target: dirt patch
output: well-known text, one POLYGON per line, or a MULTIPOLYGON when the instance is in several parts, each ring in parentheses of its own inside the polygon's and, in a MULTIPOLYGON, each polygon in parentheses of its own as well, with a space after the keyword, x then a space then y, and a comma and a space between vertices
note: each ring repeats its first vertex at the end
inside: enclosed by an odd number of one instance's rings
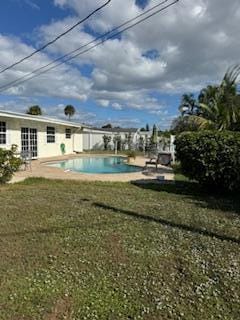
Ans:
POLYGON ((128 258, 122 244, 121 240, 121 236, 117 234, 113 233, 114 234, 111 234, 106 237, 106 241, 107 249, 111 258, 111 260, 117 264, 122 263, 126 263, 128 262, 128 258))
POLYGON ((45 320, 71 320, 72 316, 72 303, 70 298, 66 297, 58 299, 52 310, 44 319, 45 320))

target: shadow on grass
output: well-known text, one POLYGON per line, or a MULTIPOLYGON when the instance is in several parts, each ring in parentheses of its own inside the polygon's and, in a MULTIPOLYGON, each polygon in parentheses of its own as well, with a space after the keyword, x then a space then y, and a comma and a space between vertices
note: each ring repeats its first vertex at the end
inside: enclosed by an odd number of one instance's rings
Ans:
POLYGON ((165 192, 171 194, 187 196, 185 197, 195 201, 195 205, 206 209, 221 210, 227 212, 229 212, 240 215, 240 200, 238 194, 225 194, 219 190, 213 190, 205 189, 195 182, 187 181, 175 181, 175 183, 162 183, 164 184, 157 183, 153 183, 152 184, 150 180, 149 183, 145 183, 139 180, 130 182, 134 185, 142 189, 148 190, 152 190, 158 192, 165 192))
POLYGON ((177 229, 184 231, 191 232, 195 234, 197 234, 209 237, 218 239, 222 241, 227 241, 232 242, 238 244, 240 244, 240 239, 236 239, 236 238, 218 234, 207 230, 194 227, 190 226, 184 224, 176 223, 166 220, 165 219, 142 214, 127 210, 125 210, 111 206, 101 203, 96 202, 92 204, 96 207, 118 214, 121 214, 137 219, 144 221, 153 222, 161 224, 161 225, 177 229))

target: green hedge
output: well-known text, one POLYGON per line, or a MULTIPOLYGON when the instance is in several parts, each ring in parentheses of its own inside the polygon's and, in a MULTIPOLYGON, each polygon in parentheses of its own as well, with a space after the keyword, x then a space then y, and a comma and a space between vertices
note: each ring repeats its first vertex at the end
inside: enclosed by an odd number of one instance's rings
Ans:
POLYGON ((10 181, 14 173, 18 170, 22 163, 22 161, 18 158, 15 155, 16 148, 13 146, 11 150, 0 149, 0 184, 10 181))
POLYGON ((222 189, 233 190, 240 190, 240 133, 236 132, 224 132, 202 131, 200 132, 189 132, 183 133, 176 137, 175 143, 176 145, 176 153, 177 159, 181 162, 182 172, 191 179, 196 180, 201 184, 212 187, 218 190, 222 189))

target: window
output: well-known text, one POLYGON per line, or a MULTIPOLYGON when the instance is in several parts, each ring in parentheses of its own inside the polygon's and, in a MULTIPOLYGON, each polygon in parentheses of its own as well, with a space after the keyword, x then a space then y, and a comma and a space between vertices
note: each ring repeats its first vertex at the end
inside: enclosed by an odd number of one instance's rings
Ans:
POLYGON ((55 128, 53 127, 47 127, 47 143, 55 143, 55 128))
POLYGON ((6 144, 6 122, 0 122, 0 144, 6 144))
POLYGON ((65 131, 65 135, 66 139, 71 139, 71 129, 66 129, 65 131))

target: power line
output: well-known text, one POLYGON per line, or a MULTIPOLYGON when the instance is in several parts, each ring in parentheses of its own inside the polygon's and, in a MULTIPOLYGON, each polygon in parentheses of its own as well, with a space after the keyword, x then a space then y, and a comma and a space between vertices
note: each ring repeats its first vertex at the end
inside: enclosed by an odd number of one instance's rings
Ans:
POLYGON ((107 1, 107 2, 93 11, 86 17, 79 21, 71 27, 64 32, 59 35, 52 40, 47 43, 38 49, 37 49, 27 56, 6 67, 0 71, 0 75, 1 74, 26 60, 33 56, 39 52, 43 50, 49 46, 53 44, 61 38, 70 32, 78 26, 87 20, 93 15, 95 14, 106 6, 112 1, 110 0, 107 1))
MULTIPOLYGON (((152 11, 165 3, 169 2, 169 0, 165 0, 150 8, 144 12, 116 27, 110 31, 98 37, 84 45, 62 56, 43 66, 38 68, 24 76, 20 77, 17 79, 8 83, 5 85, 0 87, 0 92, 4 91, 9 88, 8 87, 13 85, 16 84, 20 84, 33 78, 37 77, 37 76, 49 71, 69 61, 82 54, 87 52, 105 42, 110 39, 115 37, 115 36, 120 34, 130 28, 127 28, 111 36, 110 35, 114 32, 117 31, 124 26, 134 21, 152 11), (35 73, 42 70, 63 59, 74 53, 79 51, 84 48, 92 44, 101 39, 107 37, 105 36, 109 36, 108 38, 102 40, 97 44, 82 52, 69 58, 46 70, 40 73, 36 74, 35 73), (32 75, 34 76, 30 77, 28 77, 32 75), (20 81, 23 80, 26 79, 25 81, 20 81)), ((175 1, 173 2, 175 3, 170 4, 170 6, 179 1, 179 0, 175 1)), ((136 23, 138 24, 144 20, 146 20, 146 18, 136 23)), ((158 13, 163 10, 158 11, 156 13, 155 11, 154 15, 158 13)), ((167 6, 161 9, 165 9, 169 7, 169 6, 167 6)), ((129 26, 131 27, 135 26, 135 23, 133 26, 129 26)), ((148 18, 152 16, 147 17, 148 18)))
POLYGON ((143 22, 172 6, 181 0, 176 0, 173 2, 141 19, 135 23, 119 31, 118 30, 129 23, 134 21, 152 11, 161 5, 169 1, 170 0, 165 0, 160 3, 149 9, 143 13, 127 21, 119 26, 108 32, 98 37, 86 44, 56 59, 48 64, 41 67, 31 72, 26 75, 15 80, 5 85, 0 87, 0 92, 4 91, 10 88, 14 85, 21 84, 39 76, 67 62, 72 60, 81 55, 88 52, 93 49, 99 46, 109 40, 113 38, 143 22), (101 40, 89 48, 86 49, 82 51, 79 51, 99 40, 101 40), (72 54, 76 52, 78 52, 77 54, 70 56, 72 54), (55 63, 63 59, 64 60, 56 64, 55 63), (34 74, 39 71, 42 71, 36 74, 34 74), (117 31, 116 34, 112 32, 117 31), (53 67, 47 68, 52 65, 53 67))
POLYGON ((128 24, 134 21, 152 11, 165 3, 171 1, 169 0, 165 0, 150 8, 144 12, 127 21, 102 35, 101 35, 87 43, 81 46, 58 58, 43 66, 36 69, 29 73, 24 76, 18 78, 17 80, 10 82, 7 84, 1 87, 0 88, 1 89, 6 86, 6 87, 15 83, 22 79, 24 79, 33 74, 36 72, 37 72, 67 57, 74 53, 75 53, 88 46, 105 37, 118 30, 128 24))
POLYGON ((104 39, 104 37, 112 33, 122 27, 137 19, 142 16, 143 16, 152 11, 161 5, 169 1, 170 0, 164 0, 164 1, 147 10, 147 11, 129 20, 121 25, 106 33, 100 36, 88 43, 82 46, 59 58, 58 58, 46 65, 34 70, 34 71, 9 83, 5 85, 0 87, 0 92, 4 91, 10 88, 13 84, 17 85, 23 83, 39 76, 77 57, 85 53, 86 53, 104 43, 108 40, 113 38, 130 29, 162 11, 163 11, 180 1, 176 0, 168 5, 156 11, 144 18, 124 29, 115 33, 104 39), (95 42, 100 39, 102 39, 101 41, 87 49, 79 52, 79 53, 74 55, 47 69, 37 74, 34 73, 48 67, 58 61, 63 59, 67 57, 71 54, 80 50, 95 42))

